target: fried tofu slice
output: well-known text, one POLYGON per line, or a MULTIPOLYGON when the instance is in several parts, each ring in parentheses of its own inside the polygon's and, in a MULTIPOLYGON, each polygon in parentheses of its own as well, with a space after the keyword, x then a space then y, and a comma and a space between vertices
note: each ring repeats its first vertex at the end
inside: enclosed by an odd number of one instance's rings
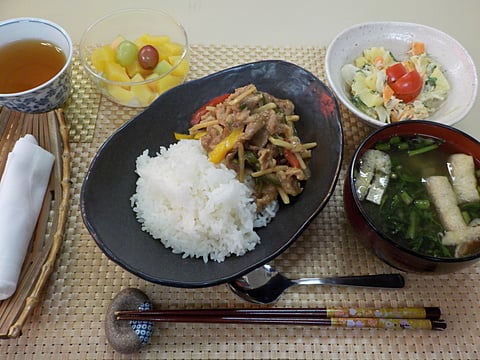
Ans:
POLYGON ((442 239, 442 244, 448 246, 453 246, 471 242, 480 242, 480 226, 466 226, 465 228, 456 230, 446 231, 442 239))
POLYGON ((457 230, 464 229, 467 225, 464 220, 457 203, 457 198, 455 193, 449 180, 446 176, 431 176, 426 179, 426 188, 433 202, 445 231, 457 230))
POLYGON ((480 252, 480 240, 475 240, 477 241, 464 242, 458 245, 457 246, 455 250, 455 257, 461 257, 473 254, 480 252))
POLYGON ((472 156, 465 154, 452 154, 448 160, 450 174, 454 191, 457 197, 458 204, 462 204, 480 201, 480 195, 477 189, 477 180, 475 174, 475 165, 472 156))
POLYGON ((355 181, 356 191, 360 201, 365 199, 378 205, 380 204, 384 193, 388 185, 391 172, 391 158, 387 153, 374 149, 368 149, 361 158, 358 175, 357 174, 355 181))

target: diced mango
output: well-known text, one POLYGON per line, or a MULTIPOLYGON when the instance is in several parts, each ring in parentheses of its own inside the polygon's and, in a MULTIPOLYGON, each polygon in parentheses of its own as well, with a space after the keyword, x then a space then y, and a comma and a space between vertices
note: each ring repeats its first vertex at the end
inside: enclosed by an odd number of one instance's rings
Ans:
POLYGON ((130 90, 128 90, 120 86, 116 85, 107 85, 107 89, 110 95, 114 98, 119 102, 123 104, 128 104, 134 97, 134 93, 130 90))
POLYGON ((163 44, 167 43, 170 41, 170 37, 165 35, 159 35, 143 34, 134 41, 135 44, 140 48, 145 45, 151 45, 155 47, 159 47, 163 46, 163 44))
POLYGON ((176 66, 174 65, 181 61, 180 64, 172 71, 172 75, 178 76, 181 77, 186 77, 187 74, 189 70, 189 64, 186 58, 185 57, 182 61, 180 56, 169 56, 169 61, 172 66, 176 66))
MULTIPOLYGON (((137 85, 132 85, 132 91, 141 106, 145 106, 149 105, 156 96, 156 94, 150 89, 149 84, 141 84, 137 85)), ((132 82, 139 82, 144 80, 144 79, 139 73, 132 78, 132 82)))
POLYGON ((145 76, 144 78, 141 74, 137 74, 131 78, 131 81, 134 82, 141 82, 145 81, 145 76))
POLYGON ((145 68, 141 67, 138 61, 134 61, 132 64, 126 67, 127 74, 128 74, 130 78, 132 78, 137 74, 139 74, 143 76, 144 77, 150 74, 151 72, 151 70, 143 69, 145 68))
POLYGON ((154 91, 158 93, 159 94, 164 92, 182 83, 183 79, 179 77, 169 74, 156 81, 151 83, 152 88, 153 87, 154 91))
MULTIPOLYGON (((147 83, 152 92, 160 94, 159 93, 157 83, 157 81, 152 81, 147 83)), ((145 80, 152 80, 158 77, 158 74, 153 73, 145 78, 147 79, 145 80)))
POLYGON ((91 59, 93 65, 98 72, 104 72, 105 70, 106 64, 110 63, 115 62, 115 52, 110 46, 106 45, 101 47, 97 48, 92 52, 91 59))
POLYGON ((174 42, 168 42, 164 44, 163 44, 162 48, 168 56, 178 56, 182 54, 184 49, 184 47, 178 43, 174 42))
POLYGON ((110 62, 105 64, 105 76, 110 80, 120 82, 130 82, 130 78, 127 73, 125 68, 123 67, 119 64, 115 62, 110 62))

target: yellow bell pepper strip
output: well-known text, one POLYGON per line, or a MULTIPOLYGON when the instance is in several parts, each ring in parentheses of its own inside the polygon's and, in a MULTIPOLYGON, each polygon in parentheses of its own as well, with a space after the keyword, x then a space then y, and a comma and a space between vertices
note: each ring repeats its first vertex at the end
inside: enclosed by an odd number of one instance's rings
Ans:
POLYGON ((189 139, 194 139, 193 135, 180 133, 174 132, 174 136, 176 140, 189 139))
POLYGON ((243 133, 243 128, 235 128, 230 134, 219 143, 215 146, 213 150, 209 152, 208 157, 210 161, 216 164, 220 163, 225 157, 230 150, 232 150, 235 144, 238 139, 243 133))
POLYGON ((174 132, 174 136, 176 140, 181 140, 185 139, 190 140, 197 140, 201 138, 206 132, 207 131, 203 131, 193 134, 187 134, 174 132))

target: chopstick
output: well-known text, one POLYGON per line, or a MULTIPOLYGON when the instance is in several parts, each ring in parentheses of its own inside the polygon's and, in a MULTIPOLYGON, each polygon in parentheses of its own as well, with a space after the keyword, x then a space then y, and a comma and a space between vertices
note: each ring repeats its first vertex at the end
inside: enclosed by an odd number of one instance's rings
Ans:
POLYGON ((345 309, 328 309, 324 308, 302 309, 288 308, 282 309, 278 308, 274 309, 210 309, 188 310, 125 310, 115 312, 116 320, 123 320, 165 322, 204 323, 270 324, 289 325, 307 325, 362 328, 408 329, 441 330, 446 329, 446 323, 440 319, 440 309, 435 307, 430 308, 414 307, 412 308, 384 308, 376 309, 360 308, 350 312, 345 309))
POLYGON ((272 315, 288 317, 297 316, 297 317, 346 318, 366 318, 370 317, 375 318, 393 318, 424 319, 439 320, 441 316, 441 311, 439 307, 414 307, 386 308, 357 308, 352 307, 348 308, 270 308, 260 309, 238 308, 214 309, 202 309, 146 310, 124 310, 115 312, 118 320, 124 320, 124 316, 139 316, 143 315, 156 316, 239 316, 245 315, 254 316, 263 316, 272 315))

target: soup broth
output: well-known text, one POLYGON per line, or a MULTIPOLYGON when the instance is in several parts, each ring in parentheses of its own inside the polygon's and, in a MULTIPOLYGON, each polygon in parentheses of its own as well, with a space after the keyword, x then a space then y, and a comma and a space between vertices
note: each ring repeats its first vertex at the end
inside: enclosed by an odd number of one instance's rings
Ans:
MULTIPOLYGON (((391 162, 391 172, 388 178, 388 183, 381 196, 381 201, 375 203, 366 199, 362 200, 363 208, 367 215, 380 231, 402 246, 426 255, 445 258, 454 257, 456 247, 451 245, 444 245, 442 241, 446 231, 442 219, 434 205, 434 200, 428 190, 426 185, 428 177, 440 177, 450 178, 449 157, 455 152, 445 146, 442 140, 420 136, 412 137, 400 137, 396 136, 386 141, 377 143, 374 148, 388 154, 391 162)), ((476 202, 458 206, 466 227, 472 219, 480 218, 480 204, 476 202)), ((478 170, 475 175, 478 184, 478 170)), ((361 173, 357 164, 357 174, 361 173)))
POLYGON ((38 39, 27 39, 12 42, 0 47, 0 92, 5 94, 25 91, 36 87, 46 82, 56 75, 63 67, 66 62, 66 57, 63 51, 57 46, 49 42, 38 39))

